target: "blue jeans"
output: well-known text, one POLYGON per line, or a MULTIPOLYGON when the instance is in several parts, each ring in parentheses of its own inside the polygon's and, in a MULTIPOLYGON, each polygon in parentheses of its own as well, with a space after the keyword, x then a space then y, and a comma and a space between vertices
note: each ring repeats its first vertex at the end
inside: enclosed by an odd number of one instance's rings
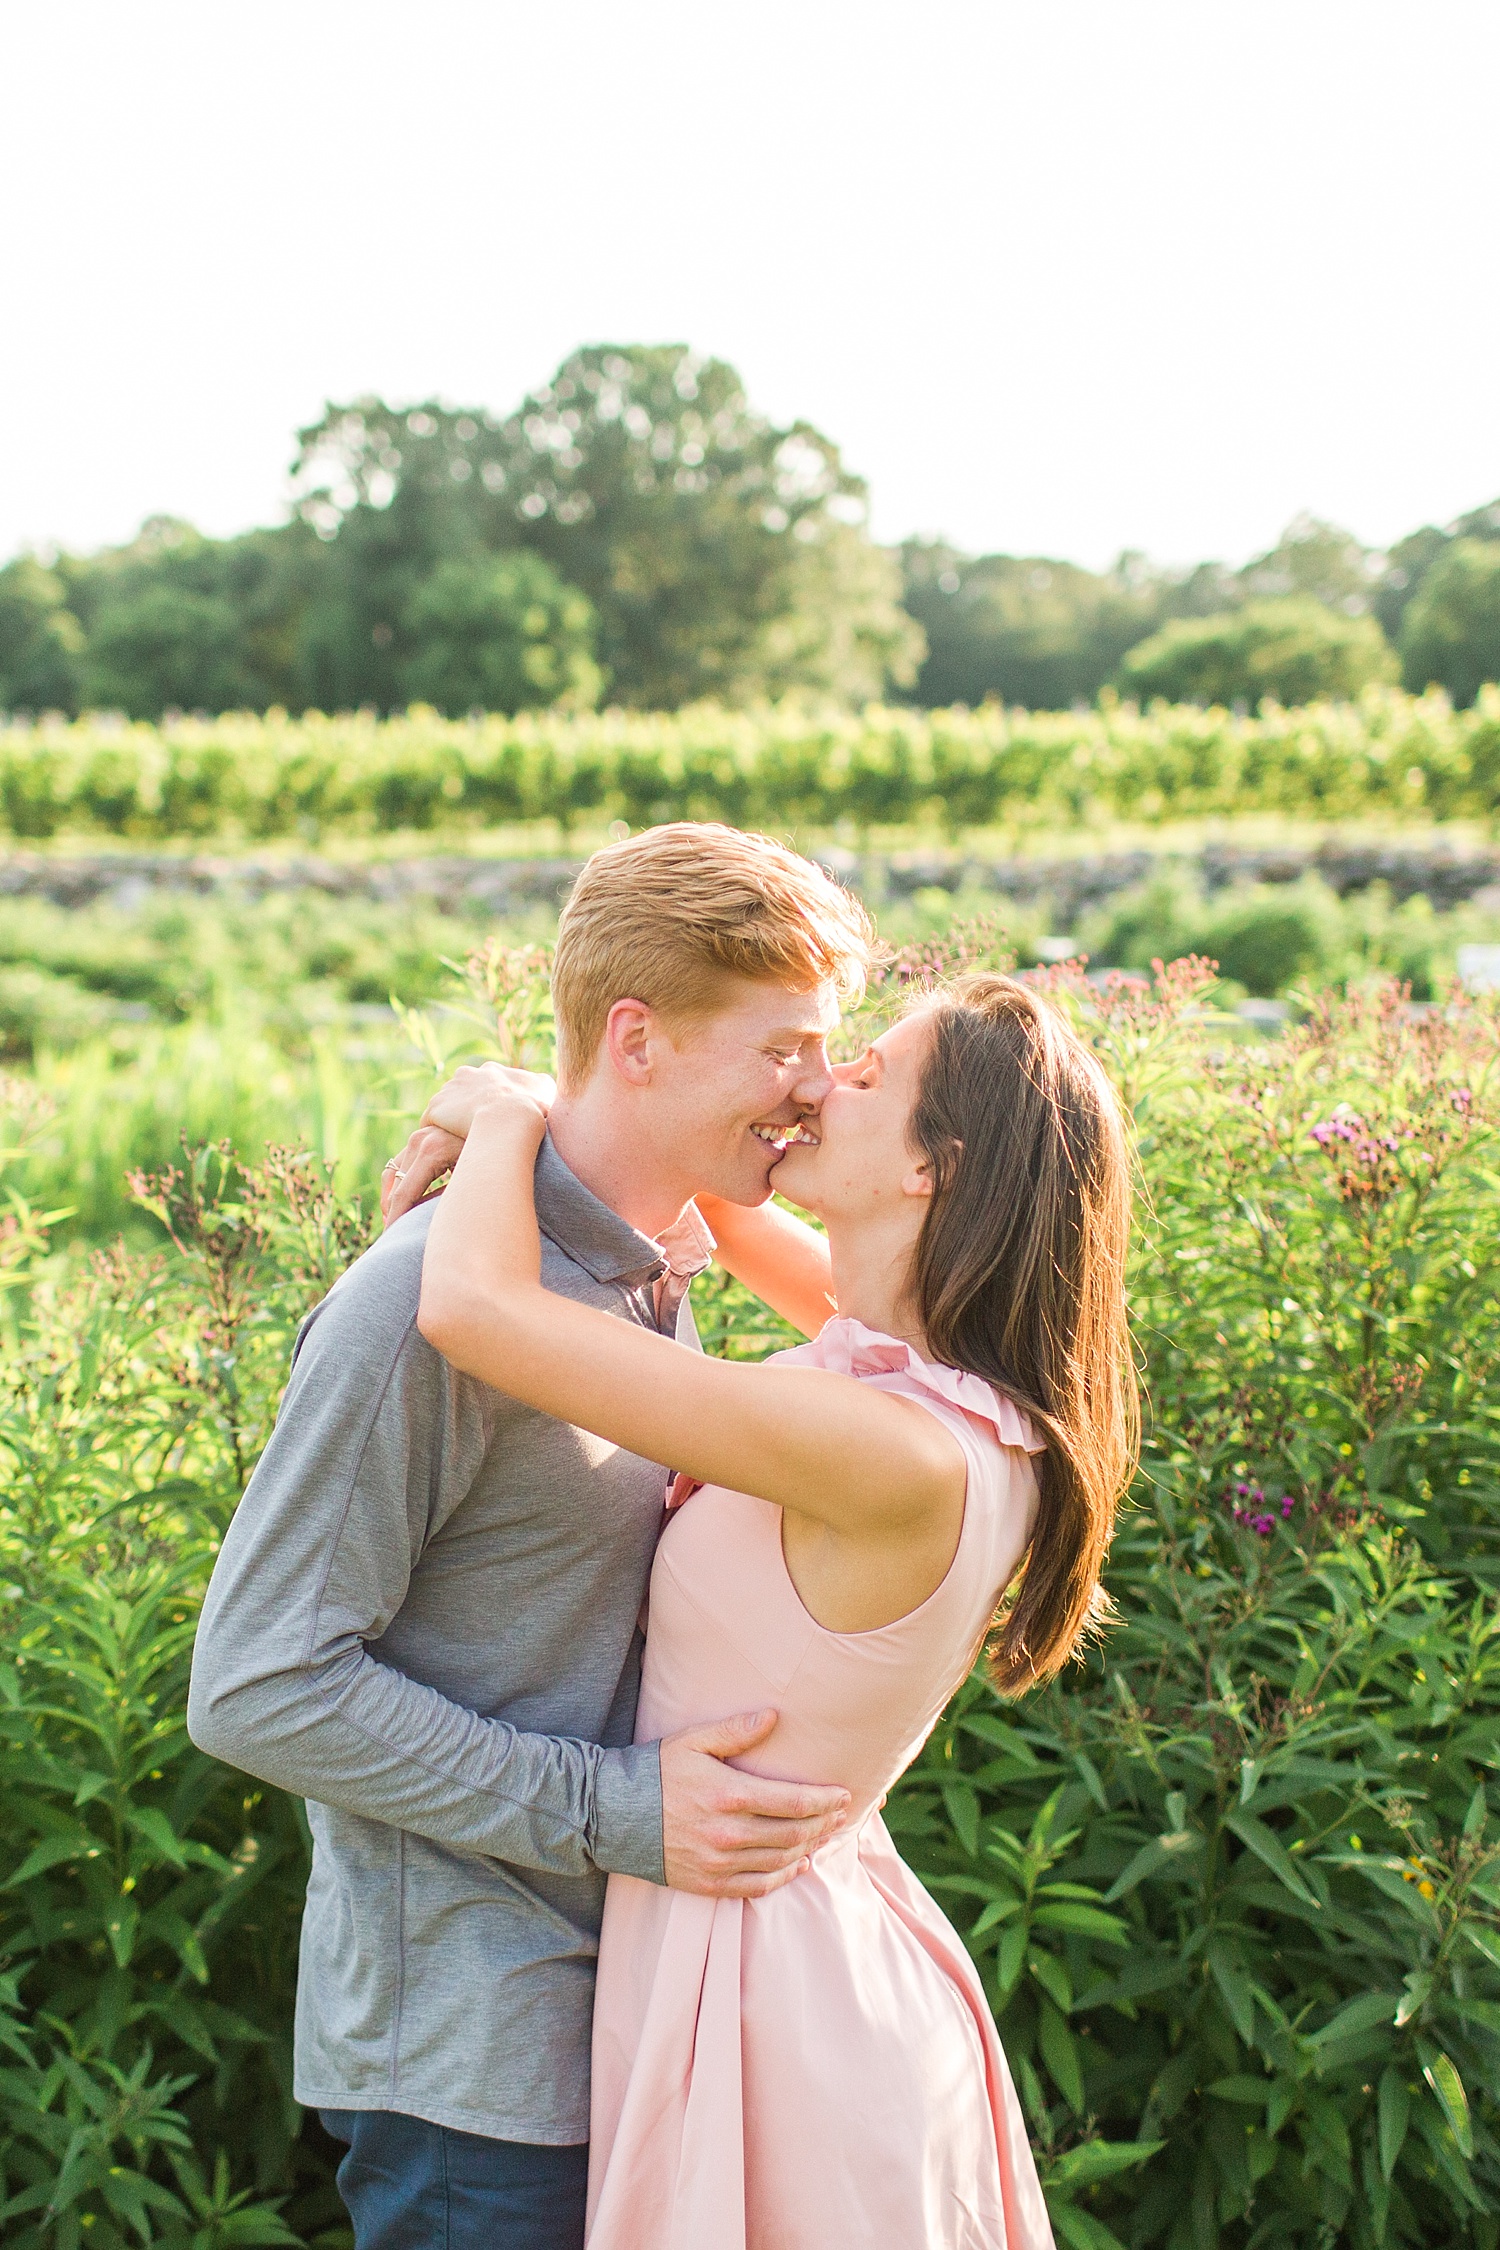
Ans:
POLYGON ((582 2250, 589 2151, 585 2145, 545 2146, 508 2142, 457 2131, 391 2111, 319 2111, 324 2130, 349 2145, 337 2171, 337 2187, 353 2222, 356 2250, 582 2250))

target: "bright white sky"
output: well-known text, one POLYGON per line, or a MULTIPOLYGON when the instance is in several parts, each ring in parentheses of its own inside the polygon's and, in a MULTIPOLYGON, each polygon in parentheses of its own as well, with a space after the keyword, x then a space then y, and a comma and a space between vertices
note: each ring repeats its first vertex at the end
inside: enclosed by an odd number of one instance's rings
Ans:
POLYGON ((145 514, 169 511, 218 534, 281 518, 294 427, 361 391, 509 408, 581 341, 681 340, 734 361, 763 409, 819 424, 871 483, 878 535, 941 532, 969 549, 1043 552, 1101 565, 1127 544, 1169 560, 1245 558, 1305 507, 1380 543, 1500 494, 1500 201, 1495 164, 1500 9, 1487 0, 1047 0, 577 0, 565 9, 497 0, 133 0, 13 0, 0 23, 0 554, 49 538, 83 548, 128 537, 145 514))

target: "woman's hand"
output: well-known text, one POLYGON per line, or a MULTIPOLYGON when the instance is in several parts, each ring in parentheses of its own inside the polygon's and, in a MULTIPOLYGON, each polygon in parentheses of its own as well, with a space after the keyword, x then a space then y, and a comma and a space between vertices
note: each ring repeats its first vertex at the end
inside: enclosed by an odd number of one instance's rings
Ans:
POLYGON ((381 1178, 381 1213, 386 1228, 427 1196, 435 1184, 451 1171, 479 1109, 496 1106, 532 1114, 543 1127, 557 1088, 550 1077, 497 1063, 461 1067, 428 1103, 421 1122, 398 1155, 389 1160, 381 1178))
POLYGON ((423 1126, 436 1128, 461 1142, 466 1137, 480 1108, 523 1109, 533 1112, 544 1126, 557 1090, 554 1081, 545 1075, 492 1062, 477 1066, 462 1066, 429 1101, 421 1120, 423 1126))

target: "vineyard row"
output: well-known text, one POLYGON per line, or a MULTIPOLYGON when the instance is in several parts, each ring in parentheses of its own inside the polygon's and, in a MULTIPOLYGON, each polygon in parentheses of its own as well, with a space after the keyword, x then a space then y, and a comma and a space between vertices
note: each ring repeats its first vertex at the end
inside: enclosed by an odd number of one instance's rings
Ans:
POLYGON ((1486 688, 1473 708, 1455 712, 1441 694, 1372 690, 1357 701, 1239 715, 1216 708, 1117 705, 1079 712, 875 709, 836 716, 782 708, 751 714, 699 707, 672 714, 478 716, 451 722, 420 706, 399 717, 250 714, 133 724, 107 716, 0 723, 0 831, 24 840, 87 833, 133 838, 309 836, 623 820, 633 828, 678 816, 781 829, 876 828, 935 823, 953 831, 999 825, 1028 830, 1264 812, 1327 820, 1389 813, 1424 819, 1490 819, 1500 804, 1500 688, 1486 688))

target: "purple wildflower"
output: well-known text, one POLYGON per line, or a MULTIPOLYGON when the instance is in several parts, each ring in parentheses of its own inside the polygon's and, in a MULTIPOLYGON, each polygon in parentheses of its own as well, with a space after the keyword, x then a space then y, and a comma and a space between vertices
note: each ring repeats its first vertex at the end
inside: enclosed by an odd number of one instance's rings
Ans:
POLYGON ((1282 1522, 1291 1518, 1296 1502, 1290 1493, 1269 1499, 1263 1487, 1240 1482, 1225 1492, 1224 1499, 1229 1506, 1233 1522, 1261 1538, 1268 1538, 1275 1529, 1278 1511, 1282 1522))

